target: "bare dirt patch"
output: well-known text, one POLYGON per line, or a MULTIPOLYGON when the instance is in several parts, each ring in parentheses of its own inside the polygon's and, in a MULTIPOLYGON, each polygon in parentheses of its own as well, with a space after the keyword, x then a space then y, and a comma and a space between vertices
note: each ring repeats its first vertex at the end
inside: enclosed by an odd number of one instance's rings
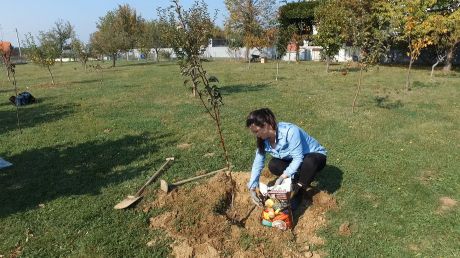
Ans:
MULTIPOLYGON (((193 188, 178 188, 167 194, 158 190, 156 201, 148 205, 152 207, 164 209, 164 213, 150 219, 150 228, 165 230, 171 238, 175 240, 172 246, 174 256, 179 257, 276 257, 319 257, 323 255, 319 250, 326 241, 316 235, 316 231, 327 224, 325 213, 329 210, 337 207, 334 197, 325 192, 312 189, 304 193, 304 197, 298 208, 294 212, 294 229, 290 231, 281 231, 277 229, 264 227, 260 222, 261 208, 250 209, 254 206, 249 198, 249 194, 246 185, 249 178, 249 173, 237 173, 233 172, 230 177, 222 172, 193 188), (235 188, 232 194, 232 184, 235 188)), ((261 176, 261 182, 269 182, 268 178, 261 176)))
POLYGON ((431 181, 437 180, 439 174, 432 170, 425 170, 423 171, 422 171, 420 176, 419 179, 422 184, 427 185, 431 184, 433 182, 431 181))
POLYGON ((458 205, 458 202, 455 200, 449 197, 442 197, 440 198, 439 199, 439 203, 440 205, 437 211, 439 213, 443 213, 448 211, 454 208, 458 205))

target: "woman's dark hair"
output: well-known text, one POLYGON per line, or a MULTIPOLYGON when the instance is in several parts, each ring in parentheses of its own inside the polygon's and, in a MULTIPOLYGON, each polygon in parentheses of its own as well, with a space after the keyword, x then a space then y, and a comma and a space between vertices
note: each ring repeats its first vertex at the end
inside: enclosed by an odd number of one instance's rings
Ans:
MULTIPOLYGON (((271 110, 267 108, 263 108, 261 109, 255 110, 249 113, 246 120, 246 127, 248 128, 252 125, 254 124, 256 126, 263 127, 266 122, 269 125, 277 132, 277 124, 275 116, 271 110)), ((257 146, 260 153, 263 154, 265 153, 264 142, 263 144, 263 139, 257 137, 257 146)))

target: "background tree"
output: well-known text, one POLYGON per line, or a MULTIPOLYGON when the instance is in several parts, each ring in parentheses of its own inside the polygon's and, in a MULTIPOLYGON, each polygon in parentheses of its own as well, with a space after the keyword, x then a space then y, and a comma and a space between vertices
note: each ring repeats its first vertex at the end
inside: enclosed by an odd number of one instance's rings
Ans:
POLYGON ((315 9, 315 18, 317 25, 317 33, 314 37, 315 44, 320 46, 323 48, 321 52, 326 61, 326 72, 329 72, 329 67, 331 59, 337 54, 344 43, 348 34, 344 33, 347 22, 345 18, 351 16, 346 9, 335 0, 331 1, 322 1, 315 9))
MULTIPOLYGON (((445 53, 444 55, 439 52, 438 58, 439 57, 445 56, 446 60, 444 68, 443 67, 444 71, 450 71, 452 68, 452 63, 454 56, 455 51, 458 46, 460 42, 460 1, 444 0, 439 0, 428 10, 436 15, 435 17, 431 17, 432 21, 433 22, 437 23, 438 27, 432 27, 431 36, 435 39, 441 40, 441 49, 445 47, 445 53), (440 27, 442 29, 440 32, 440 27)), ((436 51, 441 51, 438 47, 436 51)))
POLYGON ((146 49, 150 53, 150 49, 154 49, 157 63, 159 60, 159 52, 161 48, 164 48, 169 46, 167 39, 163 33, 168 25, 163 22, 156 20, 145 22, 145 29, 143 33, 140 37, 139 45, 141 49, 146 49))
POLYGON ((246 49, 245 57, 249 60, 249 50, 254 47, 261 48, 267 37, 267 31, 272 29, 276 24, 276 13, 277 5, 275 0, 225 0, 225 4, 229 13, 229 17, 225 22, 226 31, 242 35, 244 45, 246 49))
POLYGON ((352 112, 355 112, 356 102, 361 89, 363 78, 363 70, 378 64, 383 56, 388 52, 390 46, 392 30, 391 23, 392 18, 389 11, 392 4, 385 0, 350 0, 339 3, 352 15, 348 17, 347 24, 344 28, 344 33, 347 34, 347 42, 357 49, 360 49, 359 63, 360 71, 358 84, 352 106, 352 112))
POLYGON ((228 44, 228 48, 232 53, 233 54, 235 59, 239 58, 240 56, 237 52, 240 48, 244 47, 243 35, 240 34, 230 30, 226 28, 225 31, 226 37, 228 44))
POLYGON ((92 34, 90 39, 91 43, 100 54, 111 56, 112 62, 112 66, 115 67, 116 63, 117 55, 119 50, 126 48, 126 46, 124 43, 127 36, 123 31, 116 27, 115 20, 115 12, 110 11, 103 17, 101 17, 99 22, 97 25, 98 30, 92 34))
POLYGON ((115 66, 118 52, 123 51, 125 52, 135 47, 142 33, 143 23, 143 19, 135 13, 137 12, 128 5, 119 5, 117 10, 109 11, 104 17, 100 17, 97 26, 98 31, 97 31, 91 35, 91 43, 100 53, 108 55, 112 57, 112 66, 115 66))
POLYGON ((55 22, 55 26, 51 31, 50 35, 52 35, 53 39, 57 44, 58 45, 60 62, 62 65, 62 58, 64 49, 68 46, 69 46, 68 42, 71 38, 75 36, 74 28, 73 27, 70 23, 69 21, 64 22, 63 20, 59 19, 59 20, 55 22))
POLYGON ((207 44, 209 38, 212 33, 214 26, 207 9, 207 4, 203 1, 194 3, 190 9, 184 10, 177 0, 173 0, 173 9, 169 9, 169 11, 163 14, 161 20, 168 21, 171 34, 167 34, 172 36, 171 41, 172 46, 178 57, 182 76, 190 78, 184 81, 184 84, 192 83, 192 88, 194 93, 198 93, 200 100, 204 107, 215 123, 217 128, 228 169, 230 169, 230 164, 221 126, 220 106, 223 104, 222 97, 216 84, 219 81, 213 76, 209 77, 203 67, 200 59, 202 47, 207 44))
POLYGON ((455 51, 460 44, 460 10, 457 5, 457 9, 452 13, 447 16, 445 20, 445 26, 447 30, 443 35, 443 39, 448 47, 446 55, 446 63, 444 67, 444 71, 450 71, 452 68, 452 63, 454 56, 455 51))
POLYGON ((393 6, 394 10, 392 11, 393 15, 393 22, 392 27, 399 28, 397 35, 397 40, 406 43, 408 50, 407 54, 410 58, 407 73, 405 88, 406 90, 410 90, 411 84, 411 69, 414 62, 416 61, 420 54, 422 49, 426 48, 430 43, 430 42, 425 33, 419 28, 427 17, 428 15, 428 8, 434 4, 436 0, 413 0, 409 1, 405 0, 394 0, 393 6))
POLYGON ((125 51, 133 49, 137 46, 139 39, 143 31, 144 20, 141 16, 137 14, 136 10, 132 8, 127 4, 123 5, 119 5, 115 13, 115 27, 119 29, 123 32, 124 36, 124 42, 123 47, 121 50, 125 51))
POLYGON ((286 53, 287 45, 291 42, 296 45, 296 60, 299 61, 299 48, 304 40, 311 40, 312 36, 314 21, 314 8, 320 3, 317 1, 311 1, 305 2, 298 2, 288 3, 280 7, 278 16, 279 30, 280 32, 277 47, 277 52, 281 57, 286 53))
POLYGON ((55 61, 59 56, 60 51, 59 46, 55 41, 54 38, 50 38, 51 33, 46 33, 40 32, 39 41, 39 45, 37 45, 33 36, 29 33, 26 37, 26 41, 27 55, 29 59, 33 61, 33 63, 37 64, 47 69, 51 78, 51 81, 54 86, 54 77, 50 68, 55 65, 55 61))
POLYGON ((91 44, 86 44, 76 38, 72 38, 71 48, 72 50, 78 59, 82 64, 86 72, 87 68, 87 63, 88 61, 90 56, 92 56, 92 48, 91 44))

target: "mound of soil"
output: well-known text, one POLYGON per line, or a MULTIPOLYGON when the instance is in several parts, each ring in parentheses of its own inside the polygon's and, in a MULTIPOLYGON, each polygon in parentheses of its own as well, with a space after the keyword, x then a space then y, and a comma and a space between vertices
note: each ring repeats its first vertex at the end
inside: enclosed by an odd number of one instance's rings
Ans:
MULTIPOLYGON (((165 230, 174 241, 172 247, 174 256, 179 257, 275 257, 320 257, 322 253, 310 250, 312 245, 317 250, 324 244, 324 240, 316 235, 316 230, 326 224, 325 213, 329 210, 336 207, 336 201, 331 195, 315 190, 305 191, 303 200, 294 212, 294 229, 286 231, 264 227, 260 222, 261 208, 253 208, 246 185, 249 179, 250 173, 234 172, 229 176, 222 172, 193 188, 183 188, 175 189, 167 194, 158 190, 156 201, 148 206, 165 210, 165 212, 150 219, 150 228, 165 230)), ((269 182, 268 178, 261 176, 261 182, 269 182)))

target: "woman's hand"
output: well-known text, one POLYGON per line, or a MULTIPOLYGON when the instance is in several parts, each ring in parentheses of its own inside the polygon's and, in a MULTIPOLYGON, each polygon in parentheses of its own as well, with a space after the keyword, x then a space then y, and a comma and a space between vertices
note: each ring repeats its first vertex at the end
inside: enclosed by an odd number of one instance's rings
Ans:
POLYGON ((280 176, 275 182, 274 186, 277 186, 282 184, 285 178, 286 180, 287 176, 284 175, 284 174, 280 176))
POLYGON ((260 207, 262 206, 262 202, 260 198, 258 196, 255 190, 256 189, 250 189, 251 201, 252 199, 253 203, 260 207))

